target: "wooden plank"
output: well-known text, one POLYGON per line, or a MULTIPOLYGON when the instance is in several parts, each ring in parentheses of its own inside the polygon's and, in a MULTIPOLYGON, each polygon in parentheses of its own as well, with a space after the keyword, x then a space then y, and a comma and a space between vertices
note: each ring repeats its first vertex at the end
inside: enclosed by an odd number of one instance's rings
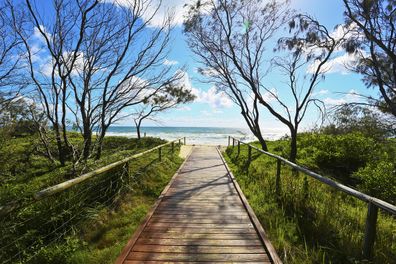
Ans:
POLYGON ((150 252, 132 252, 127 259, 130 260, 134 260, 147 261, 145 260, 154 261, 194 261, 201 262, 224 261, 232 262, 235 261, 269 261, 267 254, 194 254, 172 253, 158 253, 154 254, 150 252))
POLYGON ((174 233, 168 232, 163 233, 159 232, 144 232, 139 236, 142 238, 167 238, 190 239, 201 239, 222 240, 226 240, 230 239, 234 240, 243 239, 248 239, 248 240, 257 238, 257 234, 255 232, 235 234, 236 233, 227 234, 217 233, 211 234, 213 233, 207 233, 197 234, 193 233, 177 232, 172 232, 174 233))
POLYGON ((149 222, 146 226, 155 227, 173 227, 186 228, 190 227, 195 228, 215 228, 234 229, 239 229, 250 228, 254 226, 250 223, 246 224, 213 224, 201 223, 197 224, 191 223, 192 224, 186 223, 153 223, 149 222))
POLYGON ((152 220, 157 220, 155 219, 164 220, 180 220, 197 219, 201 219, 220 220, 249 220, 250 222, 250 218, 244 214, 237 214, 235 215, 231 214, 226 216, 222 215, 215 214, 195 213, 190 213, 188 214, 176 214, 172 215, 166 214, 155 214, 152 216, 152 220))
POLYGON ((238 224, 249 224, 251 220, 247 219, 210 219, 206 218, 195 219, 191 218, 187 219, 172 219, 170 218, 166 219, 160 218, 156 218, 158 219, 151 219, 149 223, 149 225, 153 224, 154 223, 166 223, 189 224, 187 223, 194 224, 214 224, 219 225, 238 224))
POLYGON ((218 247, 210 246, 177 246, 155 245, 144 245, 138 244, 133 248, 133 252, 148 252, 171 253, 194 253, 194 254, 198 253, 203 254, 203 253, 210 254, 215 254, 213 253, 220 254, 264 254, 266 253, 264 249, 261 245, 259 246, 216 246, 218 247))
POLYGON ((163 245, 186 245, 191 246, 195 245, 214 246, 262 246, 262 242, 258 239, 242 240, 221 240, 199 239, 171 239, 143 238, 139 238, 136 243, 138 244, 163 245))
POLYGON ((173 227, 175 226, 169 227, 157 227, 149 226, 145 228, 145 231, 150 232, 172 233, 173 232, 180 233, 185 232, 183 233, 202 234, 208 234, 206 233, 215 234, 221 234, 248 233, 252 233, 257 234, 255 229, 252 227, 253 228, 233 229, 226 229, 221 227, 217 228, 207 228, 203 229, 200 227, 173 227))

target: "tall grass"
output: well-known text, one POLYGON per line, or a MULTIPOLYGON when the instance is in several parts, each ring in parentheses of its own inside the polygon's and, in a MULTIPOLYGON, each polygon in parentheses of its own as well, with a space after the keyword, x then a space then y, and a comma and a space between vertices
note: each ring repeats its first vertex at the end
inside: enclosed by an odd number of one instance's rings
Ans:
MULTIPOLYGON (((276 160, 253 150, 253 161, 248 165, 248 153, 247 146, 241 145, 241 151, 238 156, 237 148, 229 147, 226 151, 226 159, 256 214, 267 232, 278 253, 285 263, 368 263, 362 259, 362 249, 367 208, 366 203, 335 190, 301 173, 297 173, 284 165, 281 170, 281 191, 278 196, 275 191, 276 167, 276 160)), ((375 247, 375 255, 373 263, 396 263, 396 219, 381 211, 379 214, 375 247)), ((270 144, 270 151, 274 152, 277 144, 270 144)))

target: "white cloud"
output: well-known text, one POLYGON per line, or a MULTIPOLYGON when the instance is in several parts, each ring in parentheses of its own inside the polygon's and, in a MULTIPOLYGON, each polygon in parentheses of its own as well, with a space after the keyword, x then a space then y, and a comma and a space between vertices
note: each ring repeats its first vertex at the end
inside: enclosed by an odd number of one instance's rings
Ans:
MULTIPOLYGON (((143 19, 150 20, 149 25, 155 27, 161 27, 167 18, 170 14, 173 18, 172 25, 181 25, 183 22, 186 9, 183 7, 187 4, 191 4, 191 0, 150 0, 148 1, 144 1, 145 6, 146 10, 144 12, 143 19), (161 6, 158 8, 159 4, 161 6), (153 16, 154 12, 156 14, 153 16)), ((101 0, 107 2, 114 2, 120 5, 127 7, 131 5, 131 0, 101 0)))
POLYGON ((196 98, 195 102, 202 103, 206 103, 210 105, 211 107, 215 109, 220 108, 229 108, 233 106, 233 102, 232 101, 225 92, 221 91, 218 91, 218 90, 215 86, 211 87, 208 91, 204 91, 193 87, 190 79, 188 73, 182 71, 183 77, 181 80, 182 83, 185 87, 185 89, 190 90, 196 97, 196 98))
MULTIPOLYGON (((333 59, 329 60, 326 64, 322 66, 322 71, 320 72, 333 73, 339 73, 343 75, 346 75, 350 73, 349 69, 347 68, 355 66, 356 64, 359 56, 352 54, 345 53, 339 56, 338 56, 333 59)), ((317 69, 320 63, 320 61, 316 60, 316 61, 309 65, 308 68, 308 72, 310 73, 314 73, 317 69)))
POLYGON ((178 64, 179 62, 175 60, 171 60, 165 59, 163 63, 165 65, 170 66, 178 64))
POLYGON ((218 89, 214 86, 207 91, 200 90, 195 88, 192 88, 192 93, 197 97, 196 102, 209 104, 211 107, 216 109, 219 108, 229 108, 233 106, 233 103, 231 99, 222 91, 218 91, 218 89))

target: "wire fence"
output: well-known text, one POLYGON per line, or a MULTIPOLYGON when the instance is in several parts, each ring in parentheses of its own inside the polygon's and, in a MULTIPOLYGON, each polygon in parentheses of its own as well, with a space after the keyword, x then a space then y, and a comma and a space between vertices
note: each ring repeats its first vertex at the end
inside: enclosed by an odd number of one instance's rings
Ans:
POLYGON ((7 211, 0 216, 0 263, 37 263, 36 257, 42 250, 58 242, 67 236, 78 231, 78 226, 83 220, 95 217, 96 212, 102 208, 111 208, 116 206, 125 193, 137 190, 139 183, 139 175, 146 169, 154 163, 162 160, 162 158, 173 154, 181 145, 181 140, 175 140, 118 162, 105 166, 106 169, 101 168, 76 178, 77 184, 71 180, 51 187, 41 191, 30 202, 7 211), (92 176, 84 178, 87 174, 92 176))

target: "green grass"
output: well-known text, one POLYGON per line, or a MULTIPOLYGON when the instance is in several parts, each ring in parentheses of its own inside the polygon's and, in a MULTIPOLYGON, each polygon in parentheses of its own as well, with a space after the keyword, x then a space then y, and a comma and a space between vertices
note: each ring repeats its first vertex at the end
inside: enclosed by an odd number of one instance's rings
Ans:
MULTIPOLYGON (((72 170, 72 166, 69 161, 66 166, 62 167, 58 164, 53 164, 37 150, 40 148, 40 143, 37 135, 29 135, 24 137, 12 138, 2 143, 0 147, 0 204, 5 204, 12 201, 26 199, 31 196, 36 192, 40 190, 77 176, 76 174, 71 174, 72 170)), ((77 173, 80 175, 91 170, 95 169, 156 146, 166 142, 156 138, 143 138, 140 140, 121 137, 106 137, 104 144, 102 158, 99 160, 90 159, 84 167, 77 173)), ((76 133, 70 133, 69 140, 75 144, 82 141, 81 136, 76 133)))
MULTIPOLYGON (((121 167, 75 186, 68 190, 38 202, 28 205, 3 219, 1 219, 0 238, 2 245, 19 238, 23 238, 14 243, 3 256, 12 255, 16 252, 23 252, 21 258, 23 263, 113 263, 116 258, 172 176, 181 164, 182 159, 178 157, 178 146, 174 147, 176 151, 172 155, 170 145, 162 149, 162 161, 158 161, 158 150, 130 162, 127 168, 121 167)), ((103 159, 98 162, 92 162, 90 168, 99 167, 135 153, 143 151, 165 142, 157 139, 147 138, 140 141, 123 138, 109 138, 105 147, 103 159)), ((44 184, 42 180, 54 175, 52 170, 49 175, 43 174, 27 181, 15 182, 9 180, 9 184, 25 186, 31 190, 36 189, 44 184), (39 183, 32 187, 31 183, 39 183)), ((56 179, 56 183, 68 177, 64 176, 56 179)))
MULTIPOLYGON (((237 148, 229 147, 226 151, 226 159, 256 214, 267 232, 278 253, 285 263, 367 263, 361 258, 361 253, 367 207, 365 203, 337 191, 319 182, 300 173, 298 174, 282 165, 281 178, 281 194, 277 196, 275 190, 276 160, 253 151, 253 160, 249 167, 247 161, 247 146, 241 146, 241 152, 238 157, 237 148)), ((378 232, 375 247, 375 256, 374 263, 393 263, 396 258, 396 220, 380 211, 378 223, 378 232)), ((284 141, 269 142, 269 151, 274 153, 283 154, 284 141)))

